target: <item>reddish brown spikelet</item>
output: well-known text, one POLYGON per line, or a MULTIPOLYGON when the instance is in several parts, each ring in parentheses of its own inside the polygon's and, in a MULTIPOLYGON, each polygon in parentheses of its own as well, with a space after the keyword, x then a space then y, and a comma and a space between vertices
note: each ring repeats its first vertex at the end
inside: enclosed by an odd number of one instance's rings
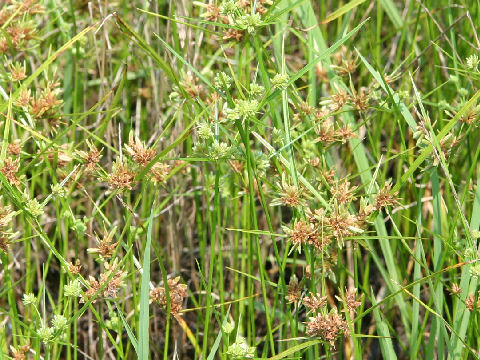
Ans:
MULTIPOLYGON (((346 290, 345 295, 345 305, 347 309, 352 315, 355 314, 357 308, 362 304, 361 299, 357 299, 357 290, 355 287, 354 289, 346 290)), ((337 300, 342 301, 341 297, 336 296, 337 300)))
POLYGON ((345 91, 341 90, 340 89, 337 93, 332 95, 331 98, 332 102, 332 106, 331 107, 332 111, 337 111, 341 109, 346 103, 349 97, 349 96, 345 91))
POLYGON ((164 163, 163 163, 158 162, 153 165, 151 169, 152 177, 153 182, 162 184, 166 182, 171 169, 169 165, 164 163))
POLYGON ((16 105, 22 107, 27 107, 30 103, 32 100, 31 94, 31 90, 29 89, 21 89, 19 93, 19 95, 16 101, 16 105))
POLYGON ((295 304, 299 301, 301 294, 301 286, 298 281, 298 278, 294 274, 290 279, 289 285, 287 287, 287 296, 285 297, 288 303, 292 303, 295 304))
POLYGON ((107 259, 111 258, 116 248, 118 242, 113 242, 113 238, 116 231, 116 226, 109 232, 105 231, 104 236, 100 238, 100 237, 96 236, 96 239, 98 246, 97 248, 89 248, 87 251, 91 253, 99 254, 102 258, 107 259))
POLYGON ((218 19, 220 15, 220 8, 214 4, 209 4, 208 6, 207 4, 206 12, 201 16, 203 17, 208 21, 214 22, 218 22, 218 19))
POLYGON ((236 29, 229 28, 231 29, 227 29, 224 33, 223 39, 226 40, 233 40, 237 42, 240 42, 243 38, 245 34, 245 31, 236 29))
POLYGON ((124 145, 128 154, 132 157, 135 162, 144 168, 150 161, 152 161, 155 156, 156 151, 153 149, 148 149, 138 138, 134 139, 133 133, 130 133, 129 137, 129 141, 128 145, 124 145))
POLYGON ((296 186, 288 184, 284 176, 282 176, 282 181, 276 185, 279 187, 279 198, 273 200, 270 204, 272 206, 284 205, 292 207, 305 206, 305 202, 303 198, 303 193, 302 189, 296 186))
MULTIPOLYGON (((81 299, 80 302, 84 302, 89 300, 90 299, 98 293, 100 289, 100 284, 94 277, 90 275, 87 281, 88 288, 87 289, 84 294, 84 298, 81 299)), ((96 300, 93 300, 94 304, 96 300)))
POLYGON ((89 149, 89 151, 88 152, 84 151, 77 151, 77 154, 85 161, 85 165, 84 170, 87 173, 93 172, 100 161, 102 155, 101 154, 102 150, 98 150, 92 143, 87 140, 87 145, 89 149))
MULTIPOLYGON (((179 283, 181 277, 176 277, 167 281, 169 289, 170 301, 170 310, 172 315, 178 315, 182 309, 184 300, 187 296, 187 285, 179 283)), ((158 287, 150 291, 150 302, 156 302, 160 304, 163 308, 167 309, 167 297, 166 292, 164 287, 158 287)))
POLYGON ((319 314, 315 317, 310 317, 307 323, 307 335, 319 337, 323 340, 329 343, 330 346, 334 346, 335 341, 342 333, 347 337, 349 333, 348 325, 344 319, 335 311, 331 313, 326 315, 319 314))
POLYGON ((459 295, 461 293, 461 289, 457 283, 453 283, 450 292, 453 296, 453 294, 459 295))
POLYGON ((26 355, 30 349, 30 345, 28 344, 20 346, 17 348, 13 348, 12 346, 10 347, 12 354, 12 358, 15 360, 23 360, 27 359, 26 355))
POLYGON ((339 204, 348 204, 352 201, 356 199, 354 193, 355 195, 355 192, 358 187, 356 186, 350 186, 350 182, 346 180, 345 180, 336 184, 335 188, 332 189, 332 194, 335 198, 339 204))
POLYGON ((392 192, 391 187, 392 189, 392 185, 390 181, 386 182, 383 188, 379 191, 375 197, 375 206, 377 210, 379 210, 384 207, 391 206, 398 204, 399 204, 397 197, 398 192, 392 192))
POLYGON ((314 230, 312 224, 302 220, 296 220, 292 229, 284 228, 285 232, 289 235, 289 239, 294 247, 300 249, 301 245, 307 243, 314 230))
POLYGON ((19 186, 20 182, 17 176, 20 164, 19 165, 20 159, 17 159, 13 160, 10 158, 5 158, 5 159, 1 168, 0 167, 0 172, 4 175, 10 184, 14 186, 19 186))
POLYGON ((124 280, 127 274, 126 272, 121 270, 118 265, 118 259, 115 259, 112 265, 105 263, 105 272, 100 275, 100 282, 91 275, 87 281, 88 287, 89 288, 85 291, 85 295, 81 302, 84 302, 90 299, 97 294, 97 297, 99 291, 103 286, 103 293, 104 297, 110 297, 114 298, 118 296, 118 292, 124 285, 124 280))
POLYGON ((13 142, 14 143, 9 143, 7 147, 7 152, 9 155, 13 155, 16 156, 20 155, 21 149, 21 147, 19 143, 13 142))
POLYGON ((344 209, 335 209, 331 216, 325 219, 326 223, 331 230, 334 237, 343 242, 343 238, 352 234, 352 227, 358 227, 357 220, 355 216, 349 213, 344 209))
POLYGON ((6 234, 0 233, 0 251, 7 253, 8 250, 10 245, 10 240, 6 234))
POLYGON ((473 310, 475 306, 475 297, 473 292, 471 292, 467 297, 465 300, 465 304, 466 308, 470 311, 474 311, 473 310))
POLYGON ((111 189, 116 190, 129 190, 133 189, 134 184, 135 172, 131 171, 123 162, 118 161, 113 164, 112 171, 108 179, 109 184, 111 189))
POLYGON ((305 306, 309 309, 308 312, 315 312, 319 310, 325 306, 327 302, 327 296, 323 296, 319 293, 316 294, 310 293, 310 296, 305 297, 302 301, 305 306))
POLYGON ((366 92, 361 90, 358 94, 356 93, 352 96, 351 100, 356 109, 360 111, 364 111, 368 109, 369 105, 370 95, 366 92))
POLYGON ((75 264, 74 264, 71 262, 70 261, 67 265, 68 271, 75 275, 80 273, 82 266, 79 259, 76 259, 75 264))
POLYGON ((119 259, 115 259, 113 265, 109 266, 107 262, 105 265, 106 271, 107 272, 100 274, 100 280, 102 285, 106 283, 108 285, 104 289, 104 296, 113 298, 117 297, 119 290, 125 285, 124 280, 127 274, 126 271, 120 270, 117 261, 119 259), (113 278, 112 274, 113 272, 113 278))

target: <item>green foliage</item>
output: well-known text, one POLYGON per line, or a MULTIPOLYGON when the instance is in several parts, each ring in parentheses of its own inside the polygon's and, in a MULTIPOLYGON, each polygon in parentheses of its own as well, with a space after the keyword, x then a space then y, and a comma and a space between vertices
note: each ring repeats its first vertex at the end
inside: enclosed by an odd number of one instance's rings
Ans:
POLYGON ((149 359, 192 358, 223 359, 350 358, 479 359, 480 193, 479 74, 479 2, 420 1, 308 0, 125 1, 107 2, 29 0, 1 2, 0 10, 0 258, 0 358, 80 359, 84 358, 149 359))

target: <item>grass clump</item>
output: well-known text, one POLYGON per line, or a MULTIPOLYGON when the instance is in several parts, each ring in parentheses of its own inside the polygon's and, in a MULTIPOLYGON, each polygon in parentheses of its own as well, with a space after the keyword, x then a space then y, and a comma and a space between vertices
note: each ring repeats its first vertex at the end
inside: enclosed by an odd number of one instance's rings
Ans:
POLYGON ((0 358, 12 359, 242 359, 246 358, 467 359, 480 357, 478 332, 480 207, 479 174, 479 43, 476 26, 480 14, 479 3, 424 0, 419 2, 309 1, 267 0, 67 2, 34 0, 7 0, 0 4, 0 135, 0 358))

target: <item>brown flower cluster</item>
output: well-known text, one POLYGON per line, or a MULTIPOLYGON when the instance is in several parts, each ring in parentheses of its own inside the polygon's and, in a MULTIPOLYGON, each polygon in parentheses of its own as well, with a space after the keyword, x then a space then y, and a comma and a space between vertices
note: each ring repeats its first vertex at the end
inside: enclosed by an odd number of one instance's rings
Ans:
POLYGON ((76 259, 75 264, 73 262, 69 262, 67 265, 67 268, 69 272, 75 275, 79 274, 82 268, 82 266, 79 259, 76 259))
POLYGON ((335 126, 331 116, 324 119, 315 123, 315 127, 314 129, 317 136, 314 140, 314 143, 322 142, 323 144, 328 145, 337 142, 346 143, 349 139, 357 137, 353 130, 348 126, 335 126))
POLYGON ((477 294, 477 298, 475 300, 475 294, 472 292, 467 296, 465 300, 465 304, 466 308, 470 311, 472 311, 476 309, 480 309, 480 289, 477 294))
POLYGON ((85 173, 88 174, 94 171, 99 163, 102 156, 101 153, 103 149, 98 150, 93 143, 92 143, 88 140, 86 140, 87 145, 89 150, 88 152, 82 150, 78 150, 76 153, 81 159, 85 161, 84 170, 85 173))
POLYGON ((87 301, 93 297, 94 297, 96 293, 98 297, 98 291, 103 287, 103 293, 104 297, 110 297, 114 298, 117 297, 118 293, 121 288, 125 286, 124 280, 127 274, 127 272, 120 269, 120 267, 118 264, 118 259, 115 259, 112 265, 106 263, 104 264, 105 268, 104 272, 100 274, 100 282, 94 276, 89 276, 89 279, 87 281, 88 285, 88 289, 85 291, 85 295, 81 302, 87 301))
POLYGON ((27 359, 27 353, 29 352, 30 348, 30 344, 26 344, 26 345, 19 346, 18 348, 15 348, 11 346, 10 347, 12 354, 12 358, 15 360, 23 360, 27 359))
MULTIPOLYGON (((272 5, 274 3, 270 0, 257 0, 256 2, 256 6, 255 11, 261 15, 264 15, 267 11, 268 10, 266 6, 268 5, 272 5)), ((252 2, 249 0, 238 0, 238 5, 239 7, 244 9, 246 13, 251 13, 251 6, 252 2)))
POLYGON ((301 294, 301 286, 298 281, 298 279, 296 275, 292 275, 290 279, 289 284, 287 287, 287 293, 286 297, 285 297, 288 303, 292 303, 295 304, 300 300, 301 294))
POLYGON ((335 311, 337 310, 333 310, 328 314, 322 314, 320 313, 313 317, 310 317, 307 323, 307 329, 306 331, 308 336, 317 337, 321 338, 323 341, 327 342, 330 346, 334 347, 335 342, 340 335, 349 336, 349 330, 347 322, 335 311))
MULTIPOLYGON (((10 206, 0 206, 0 251, 7 253, 10 244, 11 238, 11 232, 8 228, 13 218, 14 214, 10 206)), ((1 196, 0 199, 1 201, 1 196)))
POLYGON ((374 205, 376 210, 379 210, 385 207, 393 206, 399 204, 398 197, 398 191, 394 192, 392 190, 392 185, 391 181, 387 181, 385 184, 378 192, 375 196, 375 203, 374 205))
POLYGON ((279 197, 273 200, 270 204, 272 206, 277 206, 281 205, 293 207, 298 207, 306 205, 305 200, 303 197, 303 190, 299 187, 292 185, 288 184, 283 173, 281 183, 277 183, 277 187, 279 188, 279 197))
MULTIPOLYGON (((327 314, 327 296, 323 296, 319 293, 315 294, 310 293, 310 296, 306 297, 302 300, 303 304, 308 308, 308 313, 312 313, 317 314, 309 318, 306 324, 307 330, 306 328, 307 335, 321 338, 323 341, 327 342, 330 346, 334 346, 335 342, 340 335, 349 336, 349 329, 346 320, 338 312, 336 307, 333 307, 327 314)), ((361 305, 361 301, 357 299, 356 289, 345 292, 345 298, 343 299, 337 296, 336 299, 344 304, 344 312, 348 312, 351 317, 355 314, 356 309, 361 305)))
POLYGON ((111 258, 117 246, 118 242, 112 242, 116 231, 116 227, 112 227, 114 228, 108 233, 105 229, 103 237, 99 238, 97 234, 96 239, 98 246, 97 248, 91 248, 87 249, 87 252, 95 254, 99 254, 102 260, 111 258))
POLYGON ((346 290, 345 295, 345 300, 337 296, 336 295, 336 299, 339 301, 344 301, 345 306, 346 310, 343 311, 349 311, 349 312, 352 318, 356 312, 356 309, 362 304, 361 299, 357 299, 357 288, 353 289, 346 290))
MULTIPOLYGON (((333 198, 331 209, 326 210, 322 208, 313 210, 308 208, 305 211, 305 219, 295 220, 291 228, 284 226, 283 230, 288 235, 290 240, 294 247, 300 249, 302 244, 309 244, 321 250, 330 244, 332 239, 336 239, 339 247, 342 248, 344 243, 344 239, 363 232, 371 215, 385 207, 394 205, 398 203, 397 196, 397 192, 392 191, 392 185, 390 181, 385 182, 384 186, 374 196, 370 204, 365 198, 361 198, 358 213, 354 214, 350 212, 351 205, 356 199, 357 186, 352 186, 349 181, 345 180, 334 181, 331 179, 327 179, 330 186, 330 191, 333 198)), ((291 200, 293 192, 294 191, 286 192, 278 199, 274 200, 271 205, 293 203, 291 200)), ((302 206, 306 206, 305 202, 302 199, 302 206)))
POLYGON ((150 149, 146 147, 144 143, 141 142, 139 138, 134 138, 133 132, 130 132, 128 145, 124 145, 127 152, 132 158, 134 162, 142 167, 144 167, 150 163, 153 159, 155 157, 156 153, 155 149, 150 149))
POLYGON ((135 172, 124 162, 118 159, 112 166, 112 173, 109 175, 108 180, 109 185, 112 190, 117 190, 121 191, 128 190, 132 190, 135 184, 135 172))
POLYGON ((17 175, 20 165, 20 159, 18 158, 14 160, 8 157, 4 159, 4 160, 0 167, 0 172, 4 175, 7 180, 12 186, 17 186, 17 188, 20 184, 20 181, 17 175))
MULTIPOLYGON (((167 283, 168 285, 170 300, 170 312, 174 315, 178 315, 182 309, 184 300, 187 296, 187 285, 179 283, 181 277, 175 277, 177 278, 168 279, 167 283)), ((166 291, 164 287, 158 287, 150 291, 150 303, 156 302, 166 309, 167 307, 167 298, 166 291)))
POLYGON ((310 296, 304 297, 302 301, 303 305, 304 305, 308 308, 308 312, 316 312, 323 308, 327 303, 327 296, 320 296, 322 295, 318 293, 316 294, 310 293, 310 296))
POLYGON ((53 130, 57 127, 61 116, 61 107, 64 102, 60 99, 61 93, 60 83, 50 81, 38 92, 36 97, 31 97, 26 106, 29 112, 36 121, 45 120, 53 130))
POLYGON ((170 165, 164 163, 158 162, 152 166, 150 170, 152 175, 152 180, 154 183, 163 184, 166 182, 171 169, 170 165))
POLYGON ((28 49, 28 44, 35 36, 37 29, 34 21, 32 21, 31 16, 37 14, 42 14, 45 10, 44 6, 37 0, 28 0, 20 1, 6 0, 6 3, 2 4, 2 8, 0 10, 0 27, 5 27, 0 35, 0 53, 4 53, 10 50, 14 52, 24 51, 28 49))

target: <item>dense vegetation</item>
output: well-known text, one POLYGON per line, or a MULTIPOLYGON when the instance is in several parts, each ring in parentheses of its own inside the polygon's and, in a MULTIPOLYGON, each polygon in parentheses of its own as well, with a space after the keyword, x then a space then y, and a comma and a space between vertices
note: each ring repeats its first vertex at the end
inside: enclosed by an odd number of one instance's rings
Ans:
POLYGON ((475 0, 364 1, 305 0, 113 1, 3 0, 0 4, 0 272, 0 359, 237 359, 252 358, 293 359, 475 359, 480 357, 480 270, 479 105, 480 2, 475 0))

